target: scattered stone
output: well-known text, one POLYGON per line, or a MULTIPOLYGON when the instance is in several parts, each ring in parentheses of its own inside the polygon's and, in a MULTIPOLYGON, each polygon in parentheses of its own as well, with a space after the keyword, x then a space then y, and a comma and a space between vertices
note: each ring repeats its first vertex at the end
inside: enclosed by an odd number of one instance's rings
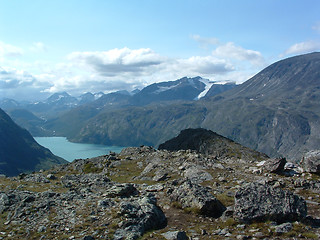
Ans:
POLYGON ((44 176, 42 175, 44 174, 39 173, 37 174, 29 174, 25 176, 24 176, 23 180, 26 181, 30 182, 45 183, 50 183, 50 181, 44 176))
POLYGON ((306 203, 304 199, 288 191, 285 191, 279 188, 275 188, 268 185, 264 185, 259 183, 251 183, 241 188, 237 191, 235 196, 234 217, 239 220, 243 222, 261 221, 270 220, 279 222, 292 221, 302 219, 306 217, 307 213, 307 208, 306 203))
POLYGON ((293 224, 289 222, 288 223, 284 223, 280 225, 276 226, 275 231, 277 233, 281 233, 279 234, 286 233, 292 230, 293 226, 293 224))
POLYGON ((50 180, 54 180, 57 178, 52 174, 48 174, 46 178, 50 180))
POLYGON ((155 184, 157 185, 152 185, 148 186, 145 190, 148 192, 156 192, 163 191, 164 189, 164 185, 162 184, 155 184))
POLYGON ((167 232, 162 234, 162 235, 165 239, 170 240, 187 240, 189 239, 186 234, 186 232, 182 231, 171 231, 167 232))
POLYGON ((38 229, 39 234, 41 232, 45 232, 46 231, 46 227, 44 226, 40 226, 38 229))
POLYGON ((223 213, 221 217, 223 220, 227 220, 228 218, 232 218, 234 213, 234 207, 232 206, 228 206, 224 212, 223 213))

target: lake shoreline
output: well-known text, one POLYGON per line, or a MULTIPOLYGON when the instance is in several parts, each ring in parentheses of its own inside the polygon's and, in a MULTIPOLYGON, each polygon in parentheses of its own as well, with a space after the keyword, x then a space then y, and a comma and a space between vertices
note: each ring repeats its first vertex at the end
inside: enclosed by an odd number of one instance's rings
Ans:
POLYGON ((124 147, 116 146, 109 146, 96 144, 76 143, 68 141, 66 137, 34 137, 35 140, 41 145, 47 148, 54 154, 58 156, 63 158, 69 162, 71 162, 75 159, 83 159, 95 157, 108 154, 111 152, 119 153, 124 147))

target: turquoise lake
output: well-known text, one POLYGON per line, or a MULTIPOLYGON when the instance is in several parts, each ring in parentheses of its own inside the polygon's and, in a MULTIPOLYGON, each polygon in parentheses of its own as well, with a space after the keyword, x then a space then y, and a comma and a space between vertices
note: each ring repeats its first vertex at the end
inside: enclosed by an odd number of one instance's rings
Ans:
POLYGON ((118 153, 123 149, 123 147, 111 146, 100 145, 94 144, 74 143, 70 142, 64 137, 35 137, 35 140, 41 145, 49 149, 54 154, 61 157, 70 162, 76 159, 83 159, 95 157, 108 154, 110 153, 110 151, 118 153))

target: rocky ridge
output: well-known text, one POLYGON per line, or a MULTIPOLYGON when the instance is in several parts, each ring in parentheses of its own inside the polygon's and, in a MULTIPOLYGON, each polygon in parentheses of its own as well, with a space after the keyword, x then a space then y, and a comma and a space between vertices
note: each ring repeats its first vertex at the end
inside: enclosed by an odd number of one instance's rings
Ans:
POLYGON ((49 170, 28 174, 22 174, 17 177, 0 177, 0 239, 156 239, 318 239, 320 235, 319 225, 320 205, 320 175, 307 172, 295 163, 284 163, 278 159, 271 159, 264 155, 254 159, 245 158, 250 155, 213 155, 199 152, 195 150, 157 150, 152 147, 142 146, 123 149, 121 153, 114 153, 90 159, 79 159, 67 164, 57 166, 49 170), (276 166, 277 172, 271 171, 270 166, 276 166))

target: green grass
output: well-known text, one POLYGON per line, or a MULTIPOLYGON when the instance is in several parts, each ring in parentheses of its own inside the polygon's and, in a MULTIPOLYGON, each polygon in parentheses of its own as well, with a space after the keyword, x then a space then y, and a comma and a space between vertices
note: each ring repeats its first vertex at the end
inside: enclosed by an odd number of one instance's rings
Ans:
POLYGON ((96 167, 94 163, 90 162, 89 162, 85 164, 83 168, 83 172, 87 174, 90 173, 101 173, 103 169, 103 168, 96 167))

